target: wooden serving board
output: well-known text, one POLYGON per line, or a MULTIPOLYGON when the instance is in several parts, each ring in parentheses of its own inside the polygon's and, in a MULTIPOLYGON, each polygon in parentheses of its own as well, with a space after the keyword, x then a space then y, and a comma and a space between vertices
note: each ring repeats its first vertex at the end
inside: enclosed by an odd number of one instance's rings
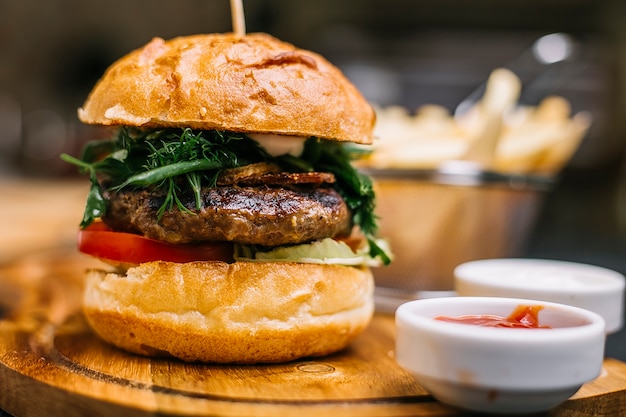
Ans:
MULTIPOLYGON (((100 341, 90 330, 78 311, 73 297, 79 289, 80 274, 86 262, 69 251, 27 257, 0 268, 0 283, 15 292, 30 291, 30 297, 15 297, 10 314, 0 319, 0 408, 16 417, 129 416, 295 416, 458 416, 464 413, 436 401, 406 372, 394 361, 394 321, 392 315, 377 314, 369 328, 347 350, 327 357, 280 364, 253 366, 220 366, 142 357, 121 351, 100 341)), ((602 376, 585 385, 568 401, 546 415, 555 416, 626 415, 626 364, 607 358, 602 376)))

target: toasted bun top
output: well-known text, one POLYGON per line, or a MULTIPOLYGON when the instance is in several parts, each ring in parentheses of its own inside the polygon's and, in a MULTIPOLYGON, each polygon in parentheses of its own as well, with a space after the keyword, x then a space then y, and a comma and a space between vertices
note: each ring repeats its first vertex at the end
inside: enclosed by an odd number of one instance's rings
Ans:
POLYGON ((367 144, 371 143, 375 117, 373 109, 359 92, 339 70, 320 55, 296 47, 265 34, 249 34, 241 38, 229 33, 186 36, 166 41, 159 38, 119 59, 109 68, 95 86, 84 105, 78 112, 81 121, 88 124, 140 126, 146 128, 183 127, 205 130, 213 129, 316 137, 367 144))

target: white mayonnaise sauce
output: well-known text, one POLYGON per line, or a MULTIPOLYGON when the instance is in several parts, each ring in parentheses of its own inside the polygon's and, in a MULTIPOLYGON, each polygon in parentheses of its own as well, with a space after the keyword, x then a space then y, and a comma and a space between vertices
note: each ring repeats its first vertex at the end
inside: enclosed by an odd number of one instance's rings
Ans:
POLYGON ((286 135, 266 134, 252 133, 247 135, 259 143, 271 156, 279 156, 289 154, 295 156, 300 156, 302 153, 304 148, 304 144, 307 138, 306 137, 292 136, 286 135))

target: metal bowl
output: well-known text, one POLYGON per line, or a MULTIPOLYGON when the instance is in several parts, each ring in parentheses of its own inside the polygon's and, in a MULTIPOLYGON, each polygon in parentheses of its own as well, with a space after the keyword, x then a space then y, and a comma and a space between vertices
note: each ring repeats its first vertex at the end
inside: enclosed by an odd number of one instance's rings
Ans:
POLYGON ((377 213, 379 217, 380 235, 388 240, 395 258, 390 265, 374 269, 378 298, 388 296, 394 299, 411 299, 429 297, 434 293, 454 291, 454 268, 464 262, 481 259, 520 256, 534 227, 537 215, 543 198, 554 182, 554 178, 539 176, 504 174, 481 170, 470 164, 459 163, 446 165, 436 170, 373 170, 365 172, 372 177, 377 195, 377 213))

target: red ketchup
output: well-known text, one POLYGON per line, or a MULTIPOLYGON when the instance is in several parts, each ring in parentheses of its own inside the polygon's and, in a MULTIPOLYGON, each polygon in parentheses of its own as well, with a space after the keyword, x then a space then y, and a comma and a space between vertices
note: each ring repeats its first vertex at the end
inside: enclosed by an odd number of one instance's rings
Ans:
POLYGON ((467 324, 489 327, 520 328, 550 328, 550 326, 539 325, 538 312, 544 307, 539 305, 519 305, 510 315, 506 317, 495 315, 467 315, 455 317, 439 316, 434 318, 437 320, 456 323, 467 324))

